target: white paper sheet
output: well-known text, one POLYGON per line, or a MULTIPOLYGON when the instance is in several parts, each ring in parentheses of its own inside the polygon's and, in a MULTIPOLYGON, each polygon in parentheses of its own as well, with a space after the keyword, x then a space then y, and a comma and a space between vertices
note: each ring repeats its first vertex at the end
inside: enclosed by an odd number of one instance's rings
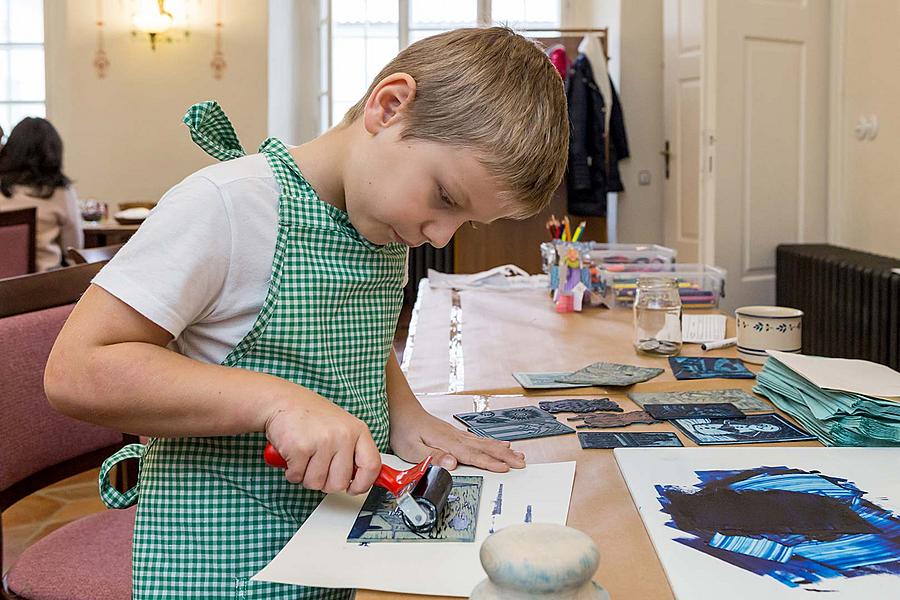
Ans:
POLYGON ((516 265, 503 265, 489 270, 473 274, 449 274, 428 269, 427 279, 431 288, 478 289, 496 291, 516 291, 524 289, 549 289, 549 276, 543 274, 531 275, 516 265))
POLYGON ((884 365, 863 360, 834 358, 812 356, 769 350, 768 354, 816 385, 822 388, 879 397, 887 399, 900 400, 900 373, 884 365))
MULTIPOLYGON (((505 473, 493 473, 469 467, 459 467, 453 475, 479 475, 484 478, 475 541, 471 543, 436 542, 428 543, 374 543, 364 546, 347 542, 346 538, 365 499, 365 495, 353 497, 345 494, 329 494, 277 556, 252 579, 318 587, 358 588, 407 593, 468 597, 474 586, 486 577, 479 558, 481 544, 491 533, 508 525, 523 523, 530 504, 532 522, 566 523, 575 471, 575 462, 532 465, 505 473), (503 489, 501 514, 494 516, 492 512, 501 482, 503 489)), ((382 455, 383 462, 396 468, 408 468, 408 464, 394 456, 382 455)))
MULTIPOLYGON (((655 485, 674 485, 689 488, 700 483, 694 471, 735 470, 782 466, 810 471, 818 469, 823 475, 846 479, 867 492, 865 498, 896 514, 900 509, 900 480, 888 465, 900 465, 900 448, 788 448, 716 448, 614 449, 614 455, 675 594, 677 600, 791 600, 807 600, 818 595, 802 587, 790 587, 770 577, 758 575, 678 542, 676 538, 692 538, 689 534, 665 525, 671 516, 662 511, 655 485)), ((822 594, 833 600, 871 600, 877 598, 900 598, 900 576, 875 574, 850 578, 842 577, 828 578, 811 586, 834 593, 822 594)))
POLYGON ((724 315, 694 315, 684 314, 682 317, 683 339, 684 343, 698 343, 719 341, 725 339, 727 317, 724 315))

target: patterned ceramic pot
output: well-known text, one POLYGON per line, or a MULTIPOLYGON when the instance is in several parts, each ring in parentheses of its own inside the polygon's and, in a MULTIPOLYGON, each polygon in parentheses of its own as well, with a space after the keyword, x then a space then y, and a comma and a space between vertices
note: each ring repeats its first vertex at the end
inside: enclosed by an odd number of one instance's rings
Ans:
POLYGON ((774 306, 748 306, 735 309, 737 333, 737 347, 740 358, 752 363, 761 364, 766 360, 768 350, 776 350, 797 353, 801 352, 801 324, 803 312, 798 309, 774 306))

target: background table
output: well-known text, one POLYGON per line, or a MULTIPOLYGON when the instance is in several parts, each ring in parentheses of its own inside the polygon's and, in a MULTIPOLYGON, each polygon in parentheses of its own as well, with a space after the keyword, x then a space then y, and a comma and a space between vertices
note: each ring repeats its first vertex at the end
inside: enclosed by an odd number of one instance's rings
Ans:
POLYGON ((82 221, 82 229, 84 236, 85 248, 90 248, 126 242, 137 230, 140 225, 122 225, 110 217, 99 221, 82 221))
MULTIPOLYGON (((407 376, 427 411, 463 429, 451 415, 461 412, 537 404, 540 399, 575 397, 610 397, 627 411, 640 409, 619 389, 582 388, 526 393, 511 376, 512 371, 572 370, 600 360, 666 368, 664 373, 650 381, 630 387, 628 391, 648 392, 737 388, 750 392, 756 380, 741 379, 675 380, 664 358, 638 356, 632 348, 631 311, 591 309, 582 313, 556 314, 545 291, 510 292, 462 291, 455 297, 456 309, 463 312, 460 322, 464 393, 447 394, 451 355, 449 342, 453 293, 449 290, 429 288, 423 284, 406 351, 410 351, 407 376)), ((594 579, 605 587, 614 600, 670 600, 674 596, 611 450, 582 450, 575 434, 513 442, 513 448, 524 452, 529 463, 576 461, 576 473, 567 524, 590 535, 600 550, 600 563, 594 579)), ((686 447, 697 445, 669 423, 630 426, 627 432, 674 431, 686 447)), ((389 598, 436 598, 359 590, 357 600, 383 600, 389 598)), ((697 345, 685 345, 682 355, 737 356, 735 347, 703 353, 697 345)), ((819 446, 818 441, 761 446, 819 446)), ((734 335, 734 319, 729 319, 727 335, 734 335)), ((556 418, 563 422, 569 414, 563 413, 556 418)), ((747 364, 756 373, 760 366, 747 364)), ((400 565, 396 568, 416 568, 412 565, 400 565)))

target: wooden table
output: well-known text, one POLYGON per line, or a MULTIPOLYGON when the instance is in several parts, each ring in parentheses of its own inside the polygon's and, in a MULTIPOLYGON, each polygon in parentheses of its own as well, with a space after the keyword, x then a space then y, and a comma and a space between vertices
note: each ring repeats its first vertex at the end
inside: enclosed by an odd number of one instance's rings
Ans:
POLYGON ((137 231, 139 225, 123 225, 111 218, 106 218, 100 221, 82 221, 82 231, 84 235, 85 248, 90 248, 125 242, 137 231))
MULTIPOLYGON (((666 358, 637 355, 632 347, 632 311, 625 309, 589 309, 579 313, 556 314, 546 290, 499 292, 464 290, 456 293, 456 312, 462 314, 460 326, 453 333, 460 341, 463 368, 452 369, 453 360, 459 363, 459 351, 451 355, 451 311, 454 307, 454 294, 448 289, 430 289, 427 285, 421 286, 404 358, 408 379, 413 390, 418 394, 455 392, 523 392, 511 374, 518 371, 573 371, 597 361, 604 361, 665 368, 666 372, 646 384, 635 385, 632 391, 641 391, 647 386, 664 382, 672 384, 671 390, 692 389, 689 382, 679 382, 671 375, 666 358)), ((684 345, 682 356, 737 356, 734 347, 704 353, 697 344, 684 345)), ((726 337, 735 335, 734 318, 729 318, 726 337)), ((713 312, 697 310, 696 314, 713 312)))
MULTIPOLYGON (((631 349, 631 312, 626 310, 605 311, 596 309, 580 314, 556 315, 544 292, 504 293, 461 291, 458 302, 463 314, 461 326, 464 369, 464 389, 476 391, 451 395, 436 393, 447 385, 450 307, 453 303, 450 290, 432 290, 423 285, 415 323, 411 324, 412 352, 407 374, 426 410, 462 428, 452 417, 452 413, 535 404, 538 398, 526 396, 509 375, 512 370, 571 370, 599 360, 665 367, 665 359, 639 356, 631 349)), ((611 450, 582 450, 575 434, 548 438, 513 442, 513 447, 524 452, 530 463, 577 461, 576 472, 567 525, 589 534, 600 550, 600 565, 593 579, 603 585, 615 600, 663 600, 674 596, 611 450)), ((632 386, 633 392, 739 388, 749 392, 756 380, 711 380, 675 381, 669 369, 651 381, 632 386)), ((540 397, 609 396, 627 411, 640 409, 618 389, 580 388, 541 394, 540 397)), ((674 431, 686 447, 696 445, 672 425, 666 424, 628 426, 628 431, 674 431)), ((389 598, 436 598, 432 596, 417 596, 359 590, 357 600, 383 600, 389 598)), ((711 352, 707 356, 737 356, 734 347, 711 352)), ((702 354, 696 345, 685 345, 683 355, 702 354)), ((796 446, 819 446, 816 441, 790 444, 796 446)), ((733 334, 733 318, 728 324, 728 335, 733 334)), ((782 447, 789 444, 760 444, 782 447)), ((756 372, 760 367, 747 365, 756 372)))

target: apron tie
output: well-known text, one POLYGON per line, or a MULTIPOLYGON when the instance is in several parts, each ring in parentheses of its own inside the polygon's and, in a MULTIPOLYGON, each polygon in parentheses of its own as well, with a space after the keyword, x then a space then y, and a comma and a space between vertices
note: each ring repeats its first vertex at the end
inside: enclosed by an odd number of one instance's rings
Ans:
POLYGON ((102 464, 99 475, 100 497, 104 504, 110 509, 124 509, 136 504, 139 490, 139 482, 123 493, 118 490, 109 482, 109 473, 118 463, 135 458, 142 459, 148 446, 141 444, 128 444, 109 457, 102 464))
POLYGON ((182 120, 189 130, 193 141, 212 157, 222 161, 243 157, 245 153, 230 121, 219 104, 215 101, 206 101, 194 105, 189 108, 182 120))

